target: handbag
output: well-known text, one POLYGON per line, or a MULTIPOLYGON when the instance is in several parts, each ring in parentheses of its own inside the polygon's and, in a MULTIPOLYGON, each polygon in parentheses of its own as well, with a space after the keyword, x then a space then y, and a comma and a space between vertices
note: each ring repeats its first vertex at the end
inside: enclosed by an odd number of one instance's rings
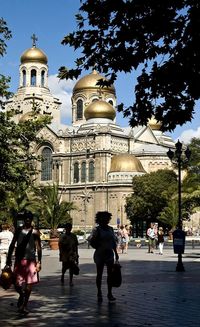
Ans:
POLYGON ((5 267, 2 271, 1 275, 0 276, 0 284, 2 287, 2 288, 6 290, 10 288, 14 281, 14 278, 13 273, 10 267, 9 266, 5 266, 5 267))
POLYGON ((100 232, 99 227, 96 227, 96 232, 94 235, 93 233, 89 236, 88 241, 90 246, 92 246, 92 248, 97 249, 99 245, 100 241, 100 232))
POLYGON ((112 280, 112 287, 120 287, 122 282, 121 266, 118 261, 113 264, 111 276, 112 280))
POLYGON ((79 275, 80 269, 77 263, 73 262, 72 261, 71 270, 74 275, 79 275))

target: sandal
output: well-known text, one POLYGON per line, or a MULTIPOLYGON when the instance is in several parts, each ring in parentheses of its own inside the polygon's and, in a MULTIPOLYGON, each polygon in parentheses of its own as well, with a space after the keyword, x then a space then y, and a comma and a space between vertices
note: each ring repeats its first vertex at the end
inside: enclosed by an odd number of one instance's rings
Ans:
POLYGON ((22 308, 18 310, 19 313, 25 315, 29 314, 29 310, 25 308, 22 308))

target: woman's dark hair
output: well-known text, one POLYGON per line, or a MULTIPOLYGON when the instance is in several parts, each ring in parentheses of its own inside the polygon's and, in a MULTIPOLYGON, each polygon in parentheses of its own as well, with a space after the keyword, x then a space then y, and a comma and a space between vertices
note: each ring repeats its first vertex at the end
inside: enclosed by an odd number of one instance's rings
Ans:
POLYGON ((70 223, 66 223, 65 226, 65 228, 71 228, 72 230, 72 224, 70 223))
POLYGON ((98 213, 97 211, 95 218, 95 222, 98 224, 102 222, 107 222, 108 224, 111 219, 112 215, 110 212, 106 211, 99 211, 98 213))
POLYGON ((34 217, 33 216, 32 212, 27 210, 22 211, 24 212, 19 212, 17 215, 17 219, 19 220, 23 220, 28 219, 33 220, 34 217))

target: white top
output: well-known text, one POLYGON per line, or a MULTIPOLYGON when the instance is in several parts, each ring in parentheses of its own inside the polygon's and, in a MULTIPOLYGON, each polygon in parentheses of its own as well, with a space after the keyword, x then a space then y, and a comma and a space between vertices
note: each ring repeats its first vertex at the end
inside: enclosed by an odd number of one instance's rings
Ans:
POLYGON ((11 242, 13 238, 13 233, 11 231, 7 230, 2 230, 4 231, 0 232, 0 250, 8 250, 11 242))

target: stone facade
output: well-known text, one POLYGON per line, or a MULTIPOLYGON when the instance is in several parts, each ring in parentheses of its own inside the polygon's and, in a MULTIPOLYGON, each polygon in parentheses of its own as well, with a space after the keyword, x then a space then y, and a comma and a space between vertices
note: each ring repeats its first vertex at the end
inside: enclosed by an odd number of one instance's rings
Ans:
POLYGON ((52 123, 40 132, 43 142, 33 150, 45 159, 42 163, 38 161, 38 168, 40 172, 37 177, 37 183, 41 185, 58 183, 63 199, 74 202, 79 210, 71 212, 74 227, 86 230, 91 228, 94 224, 95 213, 100 210, 109 210, 112 214, 111 224, 115 226, 119 217, 121 223, 125 224, 129 223, 125 211, 126 198, 133 192, 132 177, 165 168, 170 168, 171 164, 167 156, 167 152, 170 147, 175 147, 172 139, 160 131, 160 124, 152 119, 147 126, 139 126, 135 128, 122 128, 116 124, 116 105, 117 101, 114 86, 103 88, 95 84, 103 77, 94 71, 77 81, 72 94, 72 126, 65 126, 60 123, 59 99, 54 98, 48 87, 48 73, 47 58, 45 54, 33 44, 33 47, 25 51, 21 57, 19 88, 14 96, 7 102, 7 110, 18 108, 19 112, 15 119, 16 123, 22 119, 29 119, 34 103, 40 106, 40 114, 48 114, 52 116, 52 123))

